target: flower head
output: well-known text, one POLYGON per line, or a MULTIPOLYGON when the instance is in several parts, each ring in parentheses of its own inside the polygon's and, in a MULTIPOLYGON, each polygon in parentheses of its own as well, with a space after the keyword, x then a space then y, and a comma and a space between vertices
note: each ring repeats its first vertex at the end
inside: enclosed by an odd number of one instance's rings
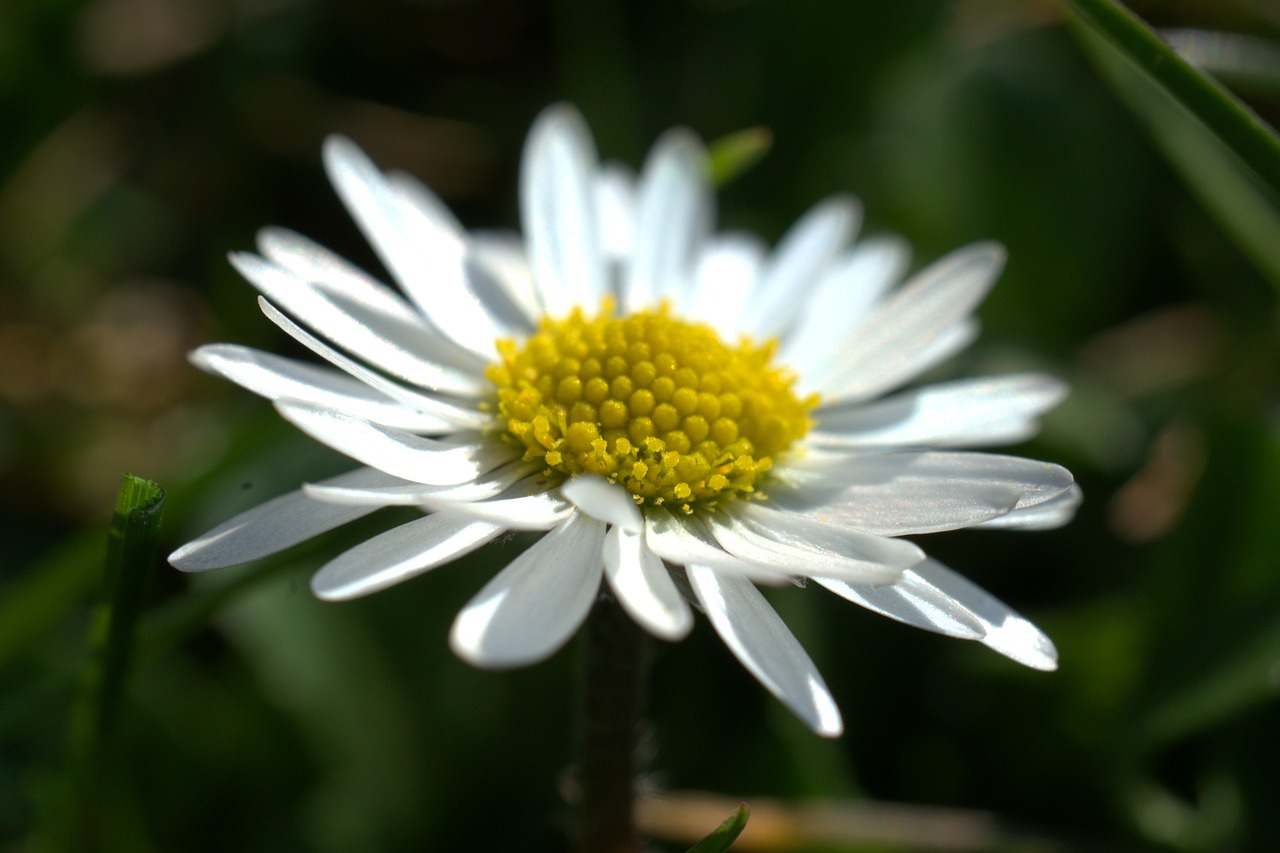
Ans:
POLYGON ((927 385, 884 396, 967 345, 976 333, 972 313, 1000 272, 1004 252, 990 243, 961 249, 899 284, 908 263, 906 246, 890 237, 851 243, 860 216, 856 201, 839 196, 813 207, 770 252, 751 235, 715 232, 705 150, 692 134, 674 130, 658 142, 638 177, 599 162, 582 118, 562 105, 539 117, 526 143, 521 179, 522 238, 465 232, 433 193, 407 175, 381 172, 349 141, 332 137, 325 146, 325 165, 340 196, 404 295, 294 232, 268 228, 259 235, 259 255, 234 254, 231 261, 257 289, 266 316, 328 363, 326 367, 224 343, 193 352, 194 363, 273 400, 280 413, 303 431, 365 466, 253 508, 177 550, 169 562, 194 572, 257 559, 388 505, 418 506, 426 515, 360 544, 321 567, 311 585, 322 599, 349 599, 382 589, 473 551, 513 529, 548 532, 492 578, 455 619, 452 649, 475 665, 504 668, 543 660, 569 640, 605 588, 640 625, 663 639, 683 637, 699 607, 743 665, 819 734, 840 734, 840 713, 810 659, 755 586, 805 578, 873 611, 939 633, 979 641, 1029 667, 1053 669, 1057 651, 1037 628, 902 537, 968 527, 1049 528, 1069 521, 1080 498, 1068 471, 1048 463, 961 449, 1021 440, 1066 390, 1050 376, 1026 374, 927 385))

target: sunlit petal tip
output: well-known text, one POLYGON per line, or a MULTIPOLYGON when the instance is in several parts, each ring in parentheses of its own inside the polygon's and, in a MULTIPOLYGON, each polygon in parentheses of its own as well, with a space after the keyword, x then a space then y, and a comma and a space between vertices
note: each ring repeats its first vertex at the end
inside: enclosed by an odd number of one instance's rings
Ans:
POLYGON ((634 533, 643 530, 644 520, 639 508, 629 493, 622 487, 595 475, 579 475, 569 479, 560 487, 561 494, 587 515, 598 520, 620 527, 634 533))

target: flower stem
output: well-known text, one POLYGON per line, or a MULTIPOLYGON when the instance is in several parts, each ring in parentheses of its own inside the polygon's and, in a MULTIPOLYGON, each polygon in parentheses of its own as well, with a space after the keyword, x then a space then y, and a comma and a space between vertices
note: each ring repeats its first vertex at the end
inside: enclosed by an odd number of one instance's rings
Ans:
POLYGON ((583 673, 584 701, 579 750, 578 780, 581 793, 577 804, 578 850, 582 853, 638 853, 640 846, 634 818, 635 781, 639 768, 637 739, 649 660, 646 635, 610 596, 604 595, 596 603, 586 625, 583 673))

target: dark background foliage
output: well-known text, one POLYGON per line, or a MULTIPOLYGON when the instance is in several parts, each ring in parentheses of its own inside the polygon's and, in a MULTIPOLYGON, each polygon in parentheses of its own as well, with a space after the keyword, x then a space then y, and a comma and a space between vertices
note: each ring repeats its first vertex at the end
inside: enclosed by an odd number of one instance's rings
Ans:
MULTIPOLYGON (((323 179, 318 146, 328 132, 351 135, 382 165, 417 173, 472 227, 514 227, 519 146, 532 117, 547 103, 568 98, 585 112, 604 155, 636 164, 661 130, 684 123, 707 139, 759 125, 775 140, 768 157, 723 188, 720 221, 776 237, 811 204, 833 191, 860 195, 870 231, 906 234, 921 265, 970 240, 996 238, 1010 250, 1007 272, 981 312, 985 336, 949 369, 964 374, 1046 368, 1070 380, 1075 391, 1023 453, 1068 464, 1088 497, 1071 527, 1043 534, 958 533, 929 539, 930 550, 1033 618, 1058 642, 1063 666, 1054 676, 1027 671, 977 646, 909 630, 816 590, 783 589, 772 599, 817 661, 846 717, 848 733, 836 742, 814 738, 742 671, 704 623, 682 644, 656 648, 650 707, 651 824, 693 813, 706 832, 742 798, 756 804, 755 830, 781 825, 775 850, 852 850, 923 846, 922 832, 947 819, 940 849, 1268 849, 1280 836, 1280 564, 1280 444, 1277 417, 1274 199, 1261 195, 1265 216, 1229 217, 1251 202, 1177 145, 1190 124, 1124 67, 1093 62, 1055 4, 989 0, 518 2, 514 0, 54 0, 0 5, 0 517, 0 836, 11 850, 44 849, 60 821, 67 729, 115 489, 124 470, 155 478, 169 491, 162 546, 169 549, 247 506, 344 466, 280 422, 266 402, 193 371, 183 353, 217 339, 290 351, 223 258, 268 224, 289 225, 376 271, 377 265, 323 179), (729 796, 701 813, 695 789, 729 796)), ((452 615, 523 542, 509 541, 368 599, 335 606, 309 598, 308 573, 347 544, 393 523, 388 511, 257 565, 194 578, 159 568, 141 631, 112 779, 106 848, 124 850, 563 850, 577 650, 525 670, 495 674, 470 669, 447 651, 452 615)), ((1137 10, 1158 26, 1218 29, 1274 40, 1280 20, 1263 2, 1142 2, 1137 10)), ((1275 116, 1275 67, 1239 90, 1265 115, 1275 116)))

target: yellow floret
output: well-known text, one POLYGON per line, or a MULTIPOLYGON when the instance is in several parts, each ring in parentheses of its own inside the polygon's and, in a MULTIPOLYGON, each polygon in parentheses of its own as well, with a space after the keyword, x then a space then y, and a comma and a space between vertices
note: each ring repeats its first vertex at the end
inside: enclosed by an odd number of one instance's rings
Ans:
POLYGON ((541 461, 549 470, 566 475, 596 473, 627 488, 639 504, 671 507, 687 513, 739 497, 758 497, 757 488, 777 457, 808 431, 818 396, 796 397, 793 374, 770 363, 776 343, 755 344, 744 338, 732 346, 724 343, 710 326, 673 319, 666 305, 618 318, 608 300, 598 316, 591 318, 578 309, 564 319, 545 318, 523 344, 507 340, 498 343, 500 360, 485 373, 496 389, 497 419, 507 440, 523 449, 525 459, 541 461))

